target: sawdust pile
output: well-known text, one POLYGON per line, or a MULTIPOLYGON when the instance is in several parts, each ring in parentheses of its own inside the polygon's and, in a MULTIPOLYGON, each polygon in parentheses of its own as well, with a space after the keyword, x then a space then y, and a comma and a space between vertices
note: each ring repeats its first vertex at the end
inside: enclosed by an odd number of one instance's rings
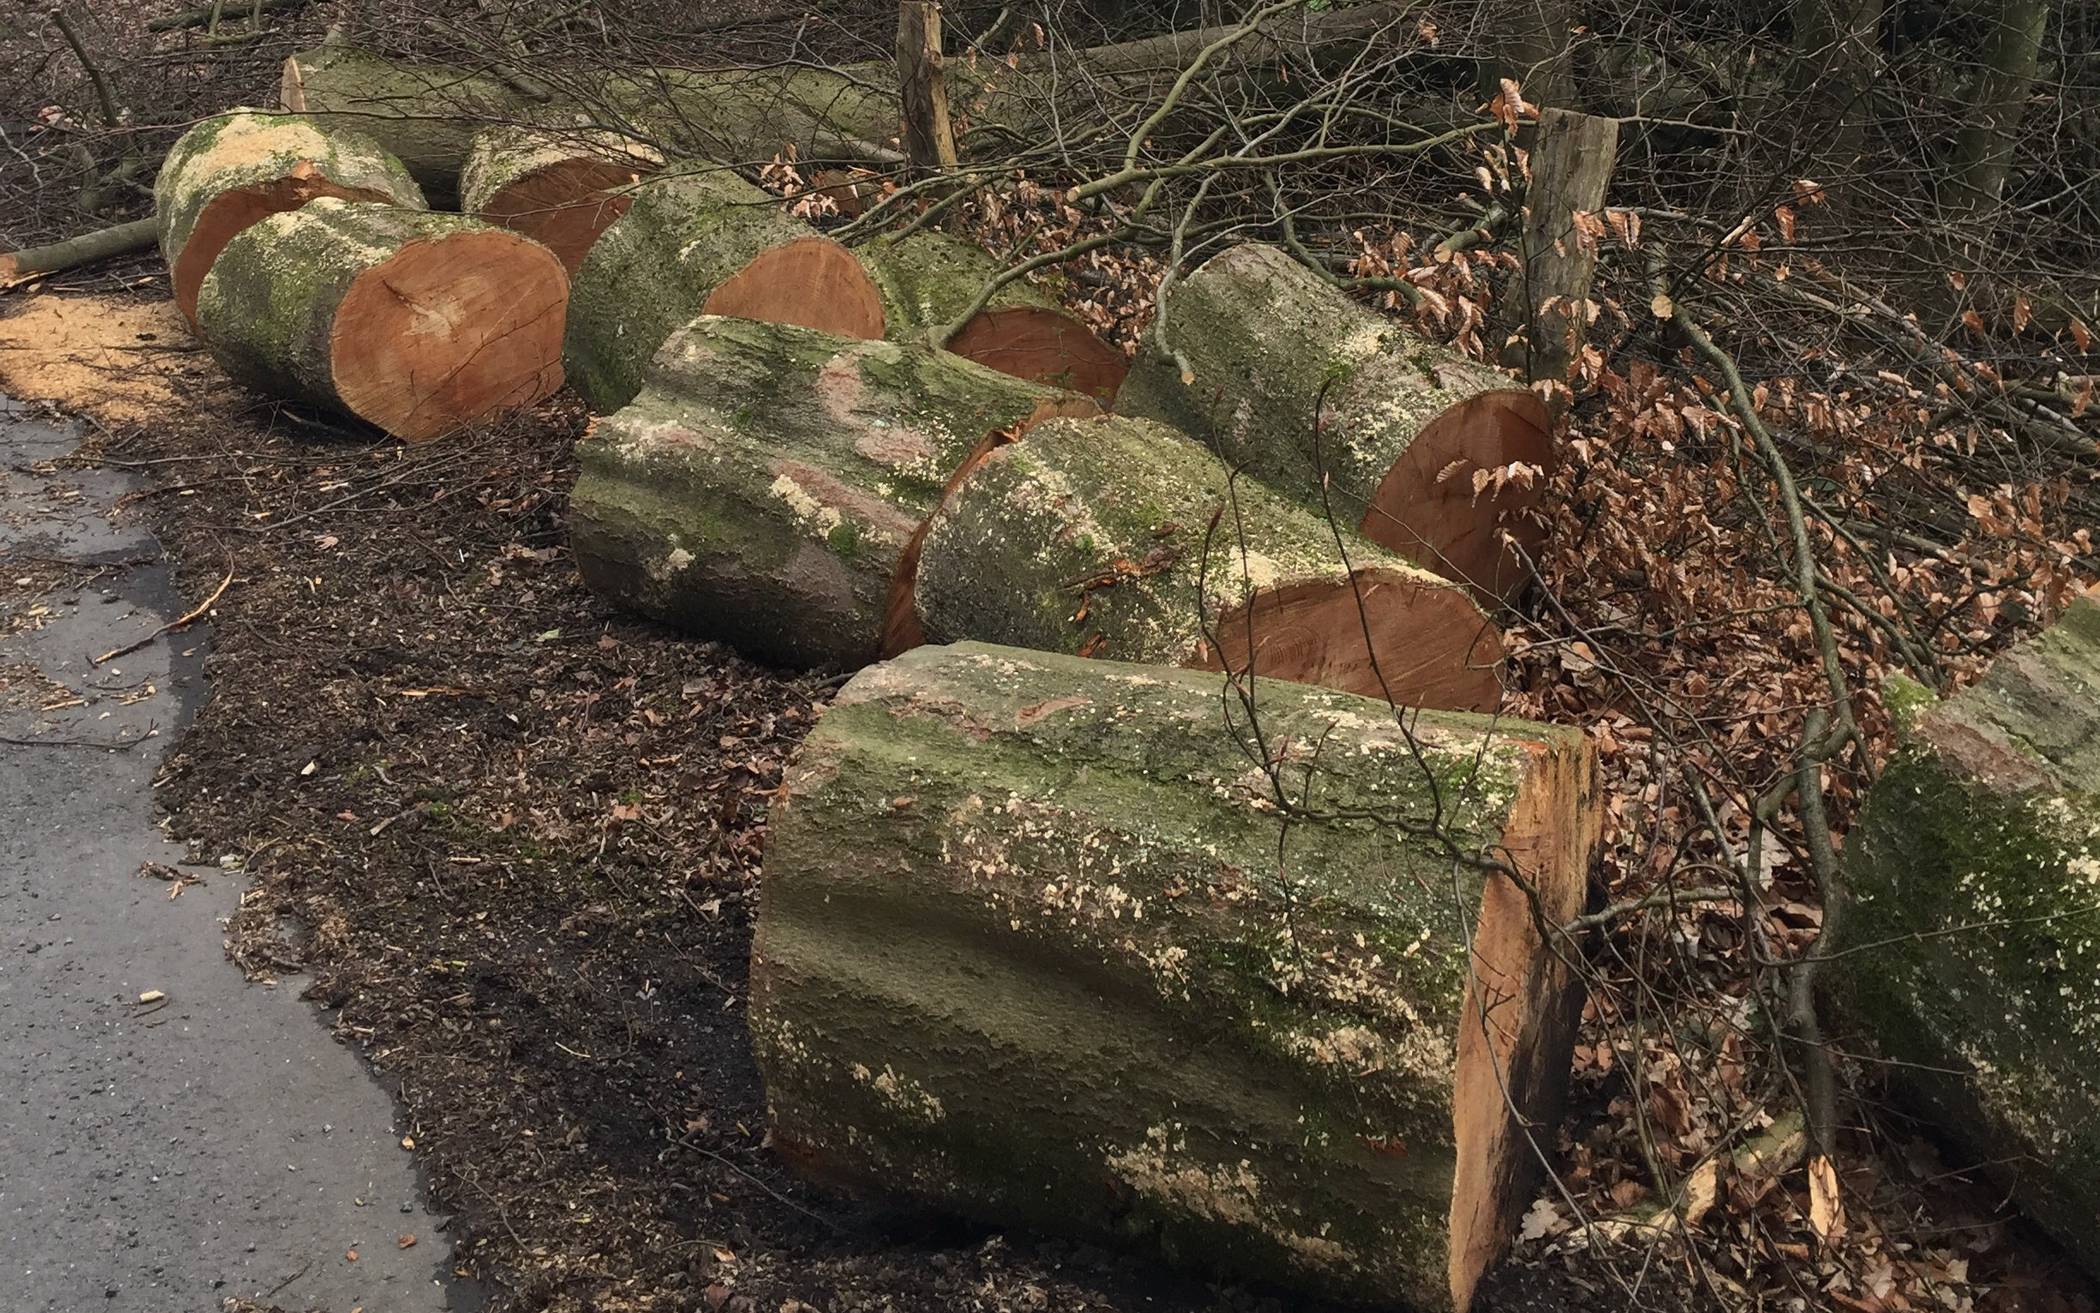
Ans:
POLYGON ((226 395, 231 384, 193 339, 171 300, 144 300, 125 294, 66 295, 48 292, 0 300, 0 391, 19 399, 44 400, 111 425, 139 424, 167 416, 175 408, 209 407, 226 395))

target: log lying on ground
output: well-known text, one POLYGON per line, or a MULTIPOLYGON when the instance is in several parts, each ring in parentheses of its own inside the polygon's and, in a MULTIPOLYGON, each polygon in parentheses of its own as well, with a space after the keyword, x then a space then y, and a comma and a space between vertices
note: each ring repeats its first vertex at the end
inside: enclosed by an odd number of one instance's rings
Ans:
POLYGON ((2100 1264, 2090 1238, 2100 1210, 2100 600, 2088 593, 2050 630, 2002 655, 1979 683, 1943 702, 1918 709, 1900 748, 1872 789, 1844 852, 1845 887, 1834 957, 1821 973, 1889 1064, 1875 1068, 1989 1174, 2009 1188, 2016 1203, 2098 1273, 2100 1264))
POLYGON ((381 202, 413 209, 424 209, 424 197, 401 163, 364 134, 346 128, 322 126, 309 119, 262 110, 237 109, 201 122, 176 142, 164 162, 155 187, 160 246, 171 270, 175 303, 195 326, 198 292, 219 253, 234 236, 271 214, 294 210, 321 196, 381 202))
POLYGON ((781 213, 778 200, 724 169, 656 176, 634 190, 632 203, 622 217, 606 229, 576 270, 571 296, 566 359, 570 379, 594 410, 605 414, 628 404, 640 390, 649 360, 671 335, 699 314, 728 315, 813 328, 854 338, 882 338, 885 312, 880 293, 852 252, 781 213))
POLYGON ((43 246, 0 252, 0 287, 39 274, 59 272, 150 249, 154 246, 158 235, 158 219, 148 218, 84 233, 43 246))
POLYGON ((1009 377, 946 353, 896 343, 854 340, 794 326, 704 315, 663 347, 641 394, 578 446, 581 470, 571 498, 572 548, 586 583, 603 595, 690 633, 725 640, 750 657, 791 666, 855 667, 876 656, 889 589, 905 549, 953 471, 996 431, 1014 431, 1039 416, 1099 413, 1090 399, 1009 377))
MULTIPOLYGON (((1123 352, 1102 341, 1080 319, 1039 288, 1018 279, 1001 287, 946 345, 948 350, 1001 372, 1082 392, 1107 402, 1112 400, 1129 366, 1123 352)), ((885 336, 899 340, 945 328, 965 313, 1002 272, 1000 261, 976 245, 941 234, 923 232, 900 239, 880 239, 854 250, 884 299, 885 336)))
POLYGON ((521 233, 550 247, 573 275, 601 234, 628 211, 638 183, 663 165, 662 156, 646 144, 621 135, 586 129, 546 129, 493 128, 476 135, 460 178, 461 212, 521 233))
MULTIPOLYGON (((699 157, 751 166, 789 152, 801 162, 900 165, 904 157, 893 145, 901 127, 896 68, 889 59, 834 68, 789 64, 753 69, 640 68, 610 74, 603 67, 546 67, 533 70, 557 94, 541 100, 484 71, 456 66, 411 64, 338 43, 289 56, 282 69, 279 94, 286 109, 334 118, 374 134, 414 172, 435 204, 450 202, 473 136, 488 123, 569 123, 585 107, 605 126, 630 130, 699 157)), ((1125 43, 1005 60, 949 60, 944 66, 950 104, 975 126, 961 144, 993 159, 1060 138, 1079 96, 1088 103, 1157 101, 1199 57, 1210 74, 1245 83, 1267 79, 1285 60, 1325 67, 1362 57, 1368 40, 1413 41, 1417 21, 1404 4, 1370 3, 1317 12, 1294 11, 1275 14, 1262 31, 1220 47, 1226 28, 1194 29, 1125 43)))
POLYGON ((1578 732, 1451 713, 1420 713, 1417 762, 1386 705, 1304 685, 1263 685, 1259 739, 1212 675, 971 644, 923 648, 858 675, 827 712, 791 767, 770 828, 751 978, 751 1025, 777 1147, 810 1174, 1018 1224, 1158 1242, 1177 1259, 1381 1304, 1461 1310, 1528 1203, 1534 1136, 1549 1143, 1571 1050, 1572 994, 1560 958, 1541 944, 1526 892, 1479 857, 1513 868, 1555 925, 1578 911, 1598 831, 1590 751, 1578 732), (1437 816, 1453 848, 1403 831, 1437 816), (1298 807, 1279 869, 1280 798, 1298 807))
POLYGON ((1483 600, 1505 600, 1529 578, 1519 556, 1500 540, 1504 531, 1534 554, 1544 529, 1528 516, 1544 477, 1476 494, 1474 475, 1519 462, 1549 471, 1556 461, 1541 400, 1505 374, 1409 334, 1389 319, 1363 308, 1277 248, 1251 244, 1228 249, 1171 289, 1165 306, 1166 340, 1149 332, 1116 403, 1119 412, 1163 420, 1215 444, 1226 458, 1292 496, 1320 506, 1325 478, 1333 513, 1400 556, 1470 585, 1483 600), (1315 436, 1313 410, 1325 387, 1324 430, 1315 436))
POLYGON ((434 438, 502 411, 532 404, 559 388, 566 277, 553 253, 524 237, 465 218, 326 197, 254 224, 228 242, 206 279, 199 298, 199 330, 218 361, 237 379, 268 393, 338 409, 408 441, 434 438))
POLYGON ((959 480, 929 524, 913 580, 901 579, 929 642, 974 640, 1123 661, 1254 672, 1258 677, 1317 684, 1414 707, 1492 711, 1500 702, 1500 633, 1461 586, 1419 569, 1348 533, 1346 567, 1331 528, 1322 518, 1246 479, 1234 482, 1222 461, 1181 435, 1149 420, 1106 418, 1041 423, 1022 441, 990 452, 959 480))

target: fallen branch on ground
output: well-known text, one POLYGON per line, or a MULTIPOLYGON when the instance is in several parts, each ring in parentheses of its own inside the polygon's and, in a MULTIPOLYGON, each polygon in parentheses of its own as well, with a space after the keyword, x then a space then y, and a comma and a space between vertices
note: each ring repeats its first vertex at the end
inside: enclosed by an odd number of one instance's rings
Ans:
POLYGON ((140 639, 91 659, 91 664, 98 666, 142 648, 164 635, 181 629, 203 617, 229 588, 234 576, 233 564, 229 561, 228 571, 219 586, 198 606, 177 619, 161 626, 140 639))

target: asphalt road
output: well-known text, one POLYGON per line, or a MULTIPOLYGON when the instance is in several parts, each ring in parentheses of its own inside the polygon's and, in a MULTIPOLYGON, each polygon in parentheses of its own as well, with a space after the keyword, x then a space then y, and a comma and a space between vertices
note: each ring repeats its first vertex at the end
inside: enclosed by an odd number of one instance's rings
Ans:
POLYGON ((325 1015, 297 998, 299 981, 251 986, 222 955, 223 920, 238 905, 242 876, 214 868, 172 900, 168 883, 140 876, 141 863, 180 864, 185 853, 157 830, 151 783, 161 758, 205 691, 201 669, 209 634, 196 626, 97 668, 86 658, 141 637, 184 611, 157 546, 130 517, 109 513, 135 482, 118 471, 53 470, 45 463, 72 450, 74 437, 0 401, 0 613, 36 626, 0 641, 0 737, 38 740, 40 747, 0 743, 0 1308, 15 1313, 109 1310, 203 1313, 236 1296, 295 1309, 407 1313, 478 1306, 471 1290, 450 1282, 450 1243, 422 1202, 411 1156, 400 1147, 392 1102, 351 1051, 329 1037, 325 1015), (27 555, 108 565, 86 588, 43 593, 17 585, 27 555), (151 733, 126 751, 54 745, 53 740, 123 741, 151 733))

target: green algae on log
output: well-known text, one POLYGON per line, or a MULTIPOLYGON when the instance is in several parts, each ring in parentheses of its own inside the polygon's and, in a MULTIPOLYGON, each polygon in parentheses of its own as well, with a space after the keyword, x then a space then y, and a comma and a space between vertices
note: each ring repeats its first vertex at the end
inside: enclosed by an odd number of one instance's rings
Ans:
POLYGON ((663 165, 663 157, 647 144, 621 134, 579 127, 536 129, 503 126, 485 130, 474 137, 459 182, 461 211, 527 236, 552 249, 572 276, 603 231, 626 213, 638 183, 663 165))
POLYGON ((596 413, 609 413, 629 404, 640 390, 649 361, 670 337, 699 314, 727 315, 812 328, 853 338, 882 338, 884 314, 880 294, 850 251, 781 213, 778 200, 723 168, 700 172, 659 174, 635 187, 626 213, 604 230, 576 270, 571 295, 565 356, 570 380, 596 413))
POLYGON ((1939 703, 1918 708, 1905 741, 1872 788, 1846 845, 1838 954, 1821 973, 1849 1018, 1889 1061, 1884 1073, 1897 1091, 2010 1190, 2014 1201, 2092 1271, 2100 1272, 2091 1233, 2100 1214, 2100 601, 2088 594, 2074 601, 2057 625, 2002 654, 1979 683, 1939 703))
POLYGON ((199 122, 174 143, 162 165, 154 190, 160 249, 169 264, 175 304, 195 328, 199 290, 218 255, 234 236, 269 215, 296 209, 321 196, 388 203, 412 209, 425 209, 424 197, 401 163, 366 135, 345 127, 324 127, 307 118, 265 110, 238 108, 199 122))
POLYGON ((1344 530, 1346 565, 1333 528, 1317 514, 1248 480, 1235 480, 1224 462, 1182 435, 1152 421, 1116 417, 1041 423, 1023 441, 991 451, 959 479, 929 523, 914 577, 903 579, 927 641, 975 640, 1117 660, 1232 671, 1320 685, 1412 706, 1491 711, 1500 703, 1500 633, 1462 586, 1415 567, 1344 530))
POLYGON ((776 1146, 809 1174, 841 1185, 902 1193, 966 1215, 1158 1245, 1176 1260, 1364 1301, 1461 1310, 1528 1205, 1536 1136, 1549 1145, 1572 1045, 1573 995, 1560 957, 1543 947, 1521 878, 1555 925, 1578 912, 1597 838, 1592 753, 1580 732, 1450 712, 1411 714, 1418 756, 1386 704, 1298 684, 1261 685, 1258 734, 1215 675, 967 643, 919 649, 849 682, 792 762, 770 827, 751 977, 750 1021, 776 1146))
MULTIPOLYGON (((1129 365, 1122 351, 1105 343, 1078 318, 1042 290, 1020 279, 1003 285, 945 345, 948 350, 1004 373, 1085 393, 1105 403, 1113 400, 1129 365)), ((899 341, 944 328, 962 315, 1003 271, 1000 262, 980 247, 940 233, 922 232, 899 239, 881 238, 854 249, 883 299, 885 336, 899 341)))
POLYGON ((793 666, 855 667, 875 658, 893 576, 951 473, 997 432, 1012 433, 1038 416, 1099 413, 1088 398, 1017 379, 923 346, 845 338, 808 328, 703 315, 665 345, 633 403, 598 423, 578 449, 581 470, 571 498, 572 549, 587 585, 608 598, 690 633, 725 640, 747 656, 793 666))
POLYGON ((1505 532, 1532 555, 1543 541, 1543 526, 1529 513, 1556 458, 1542 400, 1507 374, 1410 334, 1397 323, 1358 304, 1280 249, 1249 243, 1229 249, 1172 287, 1165 302, 1165 341, 1149 330, 1117 401, 1118 412, 1162 420, 1213 444, 1228 460, 1285 493, 1319 507, 1325 497, 1367 537, 1426 568, 1469 585, 1483 601, 1508 600, 1530 577, 1521 556, 1501 539, 1505 532), (1477 491, 1474 478, 1518 462, 1536 470, 1495 490, 1477 491), (1325 390, 1321 424, 1316 434, 1313 410, 1325 390))
POLYGON ((472 422, 535 403, 561 387, 561 331, 568 284, 558 259, 538 243, 468 218, 323 197, 299 209, 269 216, 229 240, 203 284, 199 299, 199 333, 231 376, 263 392, 337 409, 410 442, 436 438, 472 422))

